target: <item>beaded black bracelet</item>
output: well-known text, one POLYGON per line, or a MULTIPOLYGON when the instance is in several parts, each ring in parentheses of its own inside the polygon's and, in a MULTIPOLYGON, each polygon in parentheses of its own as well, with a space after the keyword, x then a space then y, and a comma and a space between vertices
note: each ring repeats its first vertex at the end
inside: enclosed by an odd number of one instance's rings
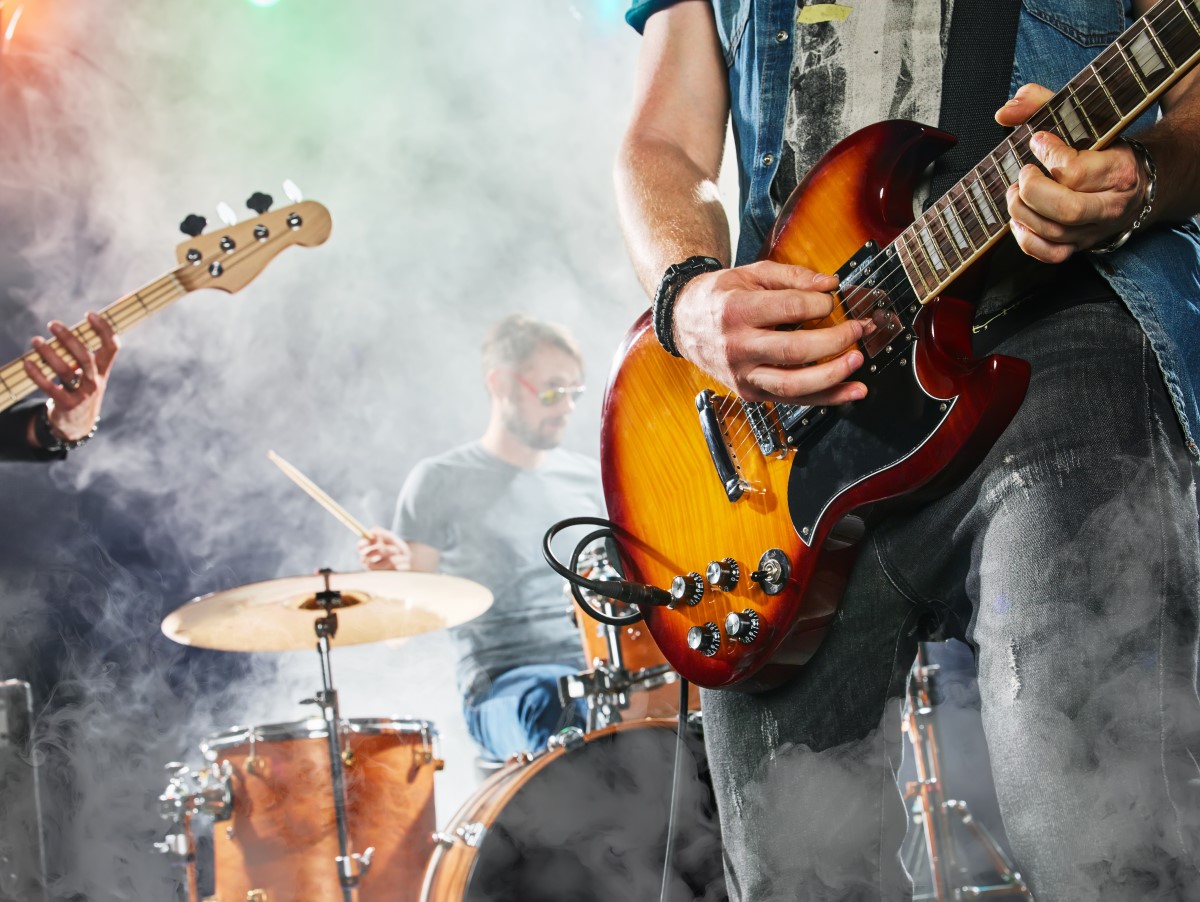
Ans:
POLYGON ((699 275, 724 268, 723 264, 715 258, 698 254, 668 267, 661 280, 653 302, 653 320, 655 333, 659 342, 666 351, 676 357, 683 357, 676 345, 673 332, 674 326, 674 305, 681 290, 689 281, 699 275))

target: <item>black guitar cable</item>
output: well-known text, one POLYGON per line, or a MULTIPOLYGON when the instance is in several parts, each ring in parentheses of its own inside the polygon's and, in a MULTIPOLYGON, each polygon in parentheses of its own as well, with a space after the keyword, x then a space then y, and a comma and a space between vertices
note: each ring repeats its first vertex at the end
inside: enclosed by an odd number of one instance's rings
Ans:
POLYGON ((679 677, 680 691, 671 794, 670 795, 667 833, 663 869, 663 878, 660 893, 660 902, 669 902, 670 887, 677 828, 677 811, 681 786, 689 696, 689 682, 681 676, 679 677))
MULTIPOLYGON (((649 605, 666 605, 674 601, 669 593, 656 587, 623 579, 598 581, 581 576, 576 569, 583 550, 596 540, 616 541, 616 524, 604 518, 582 516, 560 520, 549 528, 543 538, 542 551, 547 564, 568 582, 573 599, 586 615, 605 624, 621 627, 642 619, 640 608, 649 605), (600 526, 585 536, 575 546, 568 565, 563 565, 554 555, 551 544, 559 532, 575 526, 600 526), (590 605, 580 592, 584 589, 600 596, 635 606, 634 610, 626 614, 609 615, 590 605)), ((677 830, 677 810, 681 788, 689 696, 689 682, 681 676, 676 738, 660 901, 669 902, 672 870, 677 830)))
POLYGON ((614 616, 603 613, 587 603, 579 591, 584 588, 595 594, 641 608, 648 606, 665 606, 673 601, 669 593, 657 587, 622 579, 601 581, 589 579, 578 574, 574 569, 584 548, 599 537, 616 541, 616 524, 606 518, 582 516, 561 520, 550 527, 543 537, 542 550, 545 560, 552 569, 569 582, 573 599, 587 615, 601 622, 618 627, 627 625, 641 619, 640 611, 614 616), (569 566, 562 563, 554 555, 551 543, 558 533, 573 526, 600 526, 576 545, 569 566))

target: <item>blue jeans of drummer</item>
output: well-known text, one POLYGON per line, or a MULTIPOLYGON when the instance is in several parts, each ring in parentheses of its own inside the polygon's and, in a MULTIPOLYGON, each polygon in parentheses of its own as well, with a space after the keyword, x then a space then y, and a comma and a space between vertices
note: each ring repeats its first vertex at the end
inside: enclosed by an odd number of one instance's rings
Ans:
POLYGON ((516 753, 543 750, 550 736, 567 726, 583 726, 584 713, 581 703, 575 700, 567 709, 560 703, 557 690, 558 678, 578 673, 578 667, 562 664, 537 664, 513 668, 493 678, 488 686, 464 701, 464 711, 470 735, 492 759, 503 761, 516 753))
POLYGON ((951 493, 918 509, 888 517, 865 541, 837 618, 818 653, 796 678, 769 693, 704 692, 706 742, 718 797, 731 898, 745 902, 907 899, 912 890, 898 856, 906 815, 894 778, 901 742, 898 700, 919 638, 933 616, 976 650, 983 723, 1002 815, 1018 867, 1040 902, 1137 902, 1200 899, 1200 698, 1197 694, 1197 624, 1200 619, 1200 550, 1194 469, 1150 345, 1125 308, 1114 297, 1053 312, 987 349, 1024 358, 1033 364, 1032 384, 1020 412, 979 467, 951 493))

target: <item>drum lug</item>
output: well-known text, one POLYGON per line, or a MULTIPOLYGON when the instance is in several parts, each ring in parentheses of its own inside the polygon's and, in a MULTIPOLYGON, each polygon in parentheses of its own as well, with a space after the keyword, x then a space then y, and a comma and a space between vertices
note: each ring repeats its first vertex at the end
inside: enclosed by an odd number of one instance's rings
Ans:
POLYGON ((487 831, 486 825, 481 822, 469 822, 456 828, 452 834, 438 831, 432 834, 432 839, 435 844, 445 847, 453 846, 460 839, 467 847, 476 848, 481 843, 487 831))
POLYGON ((572 750, 583 746, 586 742, 584 731, 577 727, 566 727, 547 739, 547 750, 552 751, 558 749, 572 750))

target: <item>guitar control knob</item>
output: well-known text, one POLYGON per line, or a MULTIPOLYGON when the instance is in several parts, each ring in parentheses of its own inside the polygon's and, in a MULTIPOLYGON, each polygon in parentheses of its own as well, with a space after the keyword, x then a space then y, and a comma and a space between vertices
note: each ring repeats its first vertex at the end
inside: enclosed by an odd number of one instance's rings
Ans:
POLYGON ((720 561, 713 561, 706 567, 706 579, 709 585, 723 591, 730 591, 736 587, 740 577, 740 571, 737 562, 732 558, 726 558, 720 561))
POLYGON ((689 629, 687 636, 687 643, 689 647, 707 657, 711 657, 716 654, 720 646, 720 635, 716 625, 712 621, 700 626, 694 626, 689 629))
POLYGON ((670 585, 669 593, 673 600, 672 606, 684 602, 690 606, 697 605, 704 595, 704 584, 699 574, 694 571, 689 574, 675 577, 670 585))
POLYGON ((727 617, 724 624, 726 635, 735 640, 744 644, 750 644, 758 637, 760 622, 759 615, 751 609, 746 609, 740 612, 731 612, 727 617))

